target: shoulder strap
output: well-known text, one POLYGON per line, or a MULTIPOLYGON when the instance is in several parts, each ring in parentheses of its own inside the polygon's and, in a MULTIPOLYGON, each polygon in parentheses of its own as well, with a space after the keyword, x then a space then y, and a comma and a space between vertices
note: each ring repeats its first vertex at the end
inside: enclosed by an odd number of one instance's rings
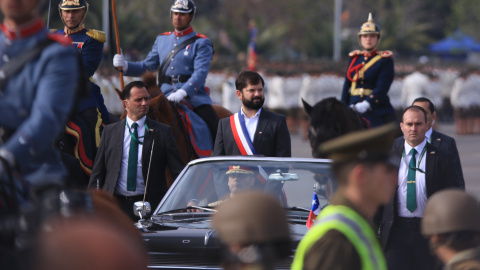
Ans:
POLYGON ((25 64, 39 56, 43 49, 56 41, 47 38, 47 39, 43 41, 30 50, 29 50, 8 62, 0 70, 0 90, 9 78, 13 75, 21 70, 25 64))
POLYGON ((199 36, 193 36, 193 37, 185 41, 178 45, 166 56, 162 62, 160 68, 159 66, 158 81, 158 86, 161 87, 166 71, 168 67, 167 63, 170 63, 170 59, 175 55, 181 50, 196 40, 200 38, 199 36))

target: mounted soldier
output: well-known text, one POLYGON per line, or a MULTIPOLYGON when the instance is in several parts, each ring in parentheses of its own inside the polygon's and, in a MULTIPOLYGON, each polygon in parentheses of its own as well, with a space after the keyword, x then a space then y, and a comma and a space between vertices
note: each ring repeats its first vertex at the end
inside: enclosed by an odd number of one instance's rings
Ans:
POLYGON ((363 50, 358 50, 354 51, 349 54, 350 59, 341 97, 342 102, 353 108, 369 121, 371 127, 379 126, 390 122, 397 121, 394 110, 387 95, 394 78, 394 65, 391 51, 379 51, 377 47, 380 41, 381 35, 379 26, 374 23, 370 12, 368 20, 362 25, 358 34, 358 41, 363 50))
POLYGON ((82 59, 84 80, 88 78, 89 94, 78 101, 75 109, 66 126, 66 132, 65 137, 61 139, 59 147, 65 153, 69 154, 69 156, 63 156, 64 163, 66 164, 72 177, 77 178, 74 185, 86 186, 88 183, 88 177, 91 173, 94 159, 99 145, 101 133, 104 125, 110 123, 109 114, 99 87, 92 81, 92 77, 101 62, 103 54, 103 44, 106 40, 105 33, 97 30, 87 29, 85 26, 84 21, 88 13, 89 5, 85 0, 62 0, 58 6, 59 13, 65 28, 55 32, 70 38, 80 54, 82 59))
POLYGON ((125 75, 130 76, 140 76, 147 71, 154 71, 158 69, 158 84, 164 94, 167 96, 168 100, 177 104, 188 104, 184 107, 192 107, 194 112, 202 119, 208 127, 206 132, 211 134, 213 144, 218 124, 218 118, 212 106, 212 102, 208 90, 205 86, 205 81, 208 73, 213 54, 213 46, 211 42, 205 35, 195 32, 191 24, 194 18, 196 11, 196 6, 192 0, 176 0, 171 7, 170 16, 175 30, 172 32, 166 32, 159 35, 156 39, 151 51, 143 61, 137 62, 126 62, 123 55, 115 54, 113 61, 113 65, 118 68, 121 67, 125 75))

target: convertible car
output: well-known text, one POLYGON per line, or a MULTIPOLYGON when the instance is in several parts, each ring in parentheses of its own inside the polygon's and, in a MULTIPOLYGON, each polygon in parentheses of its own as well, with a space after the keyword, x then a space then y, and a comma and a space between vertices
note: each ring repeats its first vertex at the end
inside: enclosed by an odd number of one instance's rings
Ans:
MULTIPOLYGON (((171 187, 157 208, 150 216, 144 207, 136 208, 142 219, 135 225, 141 230, 148 247, 150 259, 149 268, 160 269, 220 269, 219 260, 222 250, 220 243, 215 232, 211 227, 211 220, 217 206, 229 198, 232 187, 229 183, 229 174, 237 169, 246 170, 254 176, 254 182, 247 188, 259 190, 268 193, 277 198, 284 207, 286 211, 294 244, 291 251, 294 251, 299 241, 308 230, 306 224, 312 205, 313 194, 316 193, 321 209, 328 204, 328 200, 335 189, 336 184, 330 170, 330 160, 299 158, 278 158, 244 156, 240 157, 213 157, 194 160, 187 165, 171 187)), ((293 256, 275 266, 278 269, 289 269, 293 256)))

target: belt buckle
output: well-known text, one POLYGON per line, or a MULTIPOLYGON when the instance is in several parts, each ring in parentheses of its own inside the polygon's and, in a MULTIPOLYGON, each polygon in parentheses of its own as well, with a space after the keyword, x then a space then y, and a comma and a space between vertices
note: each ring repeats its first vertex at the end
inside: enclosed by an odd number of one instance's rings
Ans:
POLYGON ((171 80, 172 84, 176 84, 179 83, 180 79, 180 75, 175 76, 173 75, 169 76, 171 77, 171 80))

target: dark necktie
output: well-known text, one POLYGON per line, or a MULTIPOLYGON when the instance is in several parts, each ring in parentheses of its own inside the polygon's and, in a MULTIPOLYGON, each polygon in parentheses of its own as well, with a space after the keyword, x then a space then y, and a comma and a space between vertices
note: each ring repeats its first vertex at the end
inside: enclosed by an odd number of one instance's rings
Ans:
POLYGON ((415 181, 416 175, 416 161, 415 156, 417 152, 413 147, 410 152, 412 157, 411 156, 407 177, 407 203, 406 201, 407 208, 410 212, 414 212, 417 207, 416 198, 416 179, 415 181))
POLYGON ((132 125, 133 131, 133 136, 131 136, 130 146, 128 159, 127 176, 127 191, 135 191, 136 189, 137 168, 138 154, 138 140, 137 123, 133 123, 132 125))

